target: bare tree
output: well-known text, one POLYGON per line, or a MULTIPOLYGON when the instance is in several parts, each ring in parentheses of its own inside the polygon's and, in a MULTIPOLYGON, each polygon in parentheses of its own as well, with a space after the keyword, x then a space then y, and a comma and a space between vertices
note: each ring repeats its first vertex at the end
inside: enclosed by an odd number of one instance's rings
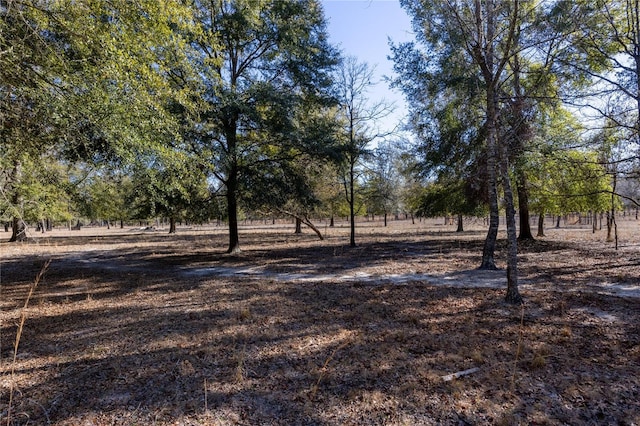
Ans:
POLYGON ((373 78, 374 69, 366 63, 362 63, 353 57, 347 57, 340 66, 336 80, 338 87, 338 119, 340 123, 339 134, 338 133, 341 164, 341 175, 345 196, 349 205, 350 215, 350 246, 355 247, 356 190, 361 173, 359 167, 361 160, 370 154, 369 146, 374 141, 392 133, 378 128, 378 123, 392 111, 390 106, 385 101, 371 102, 368 96, 368 90, 374 85, 373 78))

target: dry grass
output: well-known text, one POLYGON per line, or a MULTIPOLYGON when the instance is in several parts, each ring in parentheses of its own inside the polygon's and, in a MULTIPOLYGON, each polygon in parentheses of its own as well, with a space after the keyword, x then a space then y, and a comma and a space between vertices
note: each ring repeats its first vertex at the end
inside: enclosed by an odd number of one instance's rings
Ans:
POLYGON ((432 278, 466 271, 464 279, 472 283, 484 234, 479 226, 460 235, 434 223, 394 222, 389 229, 361 226, 357 249, 346 248, 345 228, 330 229, 327 241, 319 242, 309 233, 295 237, 290 227, 256 227, 242 230, 243 253, 234 257, 223 254, 226 239, 223 230, 190 230, 174 235, 98 230, 53 234, 39 241, 16 245, 2 244, 2 287, 0 291, 0 423, 15 425, 51 424, 56 425, 222 425, 239 424, 314 425, 371 424, 387 425, 446 424, 640 424, 640 300, 630 292, 615 296, 601 294, 605 283, 631 287, 640 283, 637 222, 623 222, 620 251, 604 243, 604 231, 595 235, 580 229, 548 230, 549 237, 521 247, 521 274, 526 304, 523 309, 503 304, 504 289, 458 287, 456 282, 432 278), (54 259, 27 307, 25 301, 35 277, 47 258, 54 259), (429 277, 400 283, 370 278, 409 273, 429 277), (476 367, 480 370, 445 383, 442 376, 476 367), (327 278, 316 281, 282 278, 293 272, 327 278), (241 276, 220 272, 259 267, 241 276), (15 333, 21 333, 21 342, 13 360, 15 333), (209 266, 219 268, 205 273, 189 273, 209 266), (8 405, 10 389, 15 390, 10 414, 8 405), (338 277, 359 275, 369 278, 345 280, 338 277))

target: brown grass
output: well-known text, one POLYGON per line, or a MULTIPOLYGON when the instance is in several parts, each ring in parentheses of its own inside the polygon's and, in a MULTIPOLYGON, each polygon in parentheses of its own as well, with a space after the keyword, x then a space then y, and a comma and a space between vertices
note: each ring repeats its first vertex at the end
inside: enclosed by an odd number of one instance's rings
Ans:
MULTIPOLYGON (((481 222, 462 235, 434 222, 414 224, 401 220, 384 229, 373 223, 360 224, 357 249, 347 248, 346 227, 328 229, 328 239, 320 242, 309 232, 296 237, 292 225, 244 227, 241 233, 244 252, 235 256, 224 255, 226 236, 223 229, 182 229, 177 235, 88 228, 75 233, 55 231, 36 241, 14 245, 2 243, 2 286, 0 290, 0 423, 15 425, 51 424, 56 425, 190 425, 273 424, 277 425, 554 424, 640 424, 640 299, 635 296, 640 277, 638 222, 620 220, 621 248, 617 253, 604 239, 604 231, 594 234, 578 227, 548 230, 548 237, 521 246, 520 274, 526 303, 523 309, 502 303, 505 288, 468 288, 485 276, 475 275, 484 236, 481 222), (29 290, 46 259, 54 260, 25 308, 29 290), (445 383, 441 377, 475 367, 480 370, 445 383), (13 344, 17 332, 22 337, 14 361, 13 344), (412 275, 410 280, 393 281, 393 275, 412 275), (15 392, 9 414, 10 389, 15 392)), ((497 256, 503 267, 504 245, 502 241, 497 256)))

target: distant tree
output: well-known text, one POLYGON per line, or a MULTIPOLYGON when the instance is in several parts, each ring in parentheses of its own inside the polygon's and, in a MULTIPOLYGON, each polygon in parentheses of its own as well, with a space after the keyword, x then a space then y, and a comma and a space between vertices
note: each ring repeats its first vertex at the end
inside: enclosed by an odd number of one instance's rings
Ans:
POLYGON ((131 177, 124 174, 119 170, 114 170, 107 168, 76 168, 75 177, 72 178, 68 192, 72 195, 75 209, 79 215, 93 221, 105 221, 108 229, 113 221, 119 220, 122 228, 124 220, 132 218, 133 212, 128 198, 132 190, 131 177))
POLYGON ((424 217, 447 216, 457 216, 457 232, 463 232, 463 218, 465 215, 472 216, 479 216, 486 213, 486 207, 468 194, 469 188, 466 182, 462 180, 447 182, 441 180, 426 186, 420 196, 417 214, 424 217))
POLYGON ((380 120, 388 115, 391 111, 389 106, 383 101, 371 102, 368 92, 373 85, 373 70, 368 64, 359 62, 355 57, 348 57, 343 60, 336 77, 338 106, 337 118, 340 125, 337 135, 341 156, 340 165, 340 172, 344 190, 344 195, 349 207, 350 229, 350 247, 356 247, 355 230, 355 221, 358 195, 356 189, 361 184, 362 172, 361 168, 363 160, 371 155, 370 144, 374 141, 387 136, 388 132, 377 127, 380 120))
POLYGON ((367 202, 367 210, 373 214, 382 214, 384 218, 384 226, 387 226, 388 215, 391 213, 398 213, 400 197, 400 175, 398 167, 399 153, 390 142, 383 142, 374 149, 372 158, 366 174, 365 190, 367 202))
POLYGON ((200 167, 186 155, 171 151, 168 155, 161 155, 150 158, 135 167, 132 182, 132 191, 128 200, 134 211, 134 217, 142 219, 147 218, 164 217, 169 219, 169 233, 176 233, 177 221, 198 216, 200 211, 209 207, 210 199, 210 194, 205 175, 200 167))

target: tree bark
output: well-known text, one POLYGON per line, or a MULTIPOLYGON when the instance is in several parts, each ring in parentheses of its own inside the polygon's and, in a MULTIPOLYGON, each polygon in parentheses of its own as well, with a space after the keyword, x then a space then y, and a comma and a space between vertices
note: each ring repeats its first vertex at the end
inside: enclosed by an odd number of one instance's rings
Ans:
POLYGON ((355 191, 354 187, 355 185, 355 165, 353 160, 350 164, 349 178, 350 182, 349 192, 350 222, 350 247, 356 247, 355 234, 355 197, 354 199, 355 191))
POLYGON ((172 217, 169 218, 170 224, 169 230, 169 234, 173 234, 176 233, 177 229, 176 228, 176 218, 172 216, 172 217))
POLYGON ((487 176, 489 207, 489 227, 483 249, 482 261, 479 269, 486 270, 497 270, 494 257, 499 225, 499 212, 497 182, 497 148, 496 133, 497 101, 493 89, 489 86, 487 89, 487 119, 486 123, 487 137, 487 176))
POLYGON ((538 218, 538 224, 537 237, 544 237, 544 224, 545 214, 544 212, 540 212, 538 218))
POLYGON ((238 225, 237 206, 237 175, 232 177, 230 176, 227 182, 227 195, 226 193, 229 231, 229 245, 227 251, 228 254, 233 254, 241 252, 239 241, 238 225))
POLYGON ((239 241, 238 224, 238 212, 237 195, 239 183, 238 180, 237 144, 237 124, 238 118, 234 116, 229 117, 225 132, 227 147, 227 155, 228 173, 226 181, 226 194, 229 234, 229 245, 226 253, 233 254, 241 252, 239 241))
POLYGON ((458 215, 457 224, 457 228, 456 232, 464 232, 463 223, 463 217, 462 213, 459 213, 458 215))
POLYGON ((289 211, 282 209, 278 209, 278 211, 284 214, 294 217, 296 220, 296 224, 299 222, 304 224, 314 231, 320 240, 325 240, 321 232, 311 221, 306 215, 299 215, 289 211))
POLYGON ((519 226, 519 233, 518 240, 523 241, 527 240, 531 241, 534 240, 531 229, 530 222, 530 216, 527 185, 526 181, 526 177, 523 171, 519 169, 516 171, 517 175, 516 188, 518 196, 519 226))
POLYGON ((301 218, 297 217, 295 217, 295 234, 302 234, 302 222, 301 218))
POLYGON ((27 228, 26 223, 21 219, 15 216, 12 221, 12 235, 9 242, 14 242, 23 241, 27 239, 27 233, 26 235, 27 228))
POLYGON ((508 244, 507 267, 507 292, 505 298, 505 302, 513 304, 523 304, 523 299, 519 292, 518 283, 518 276, 517 257, 518 247, 516 225, 514 199, 509 174, 508 147, 506 143, 503 143, 501 149, 501 169, 502 185, 504 192, 508 244))

